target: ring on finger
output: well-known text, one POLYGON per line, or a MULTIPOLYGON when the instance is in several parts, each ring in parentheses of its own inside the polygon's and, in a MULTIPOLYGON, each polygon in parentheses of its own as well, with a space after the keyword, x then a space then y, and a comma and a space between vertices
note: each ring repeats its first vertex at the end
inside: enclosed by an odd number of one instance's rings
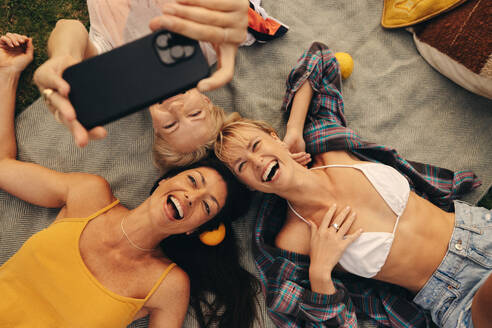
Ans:
POLYGON ((42 93, 43 98, 46 104, 50 105, 51 103, 50 98, 54 92, 53 89, 47 88, 43 90, 42 93))
POLYGON ((340 228, 340 227, 337 223, 333 223, 332 226, 337 232, 340 228))
POLYGON ((58 123, 62 123, 62 120, 60 116, 60 112, 57 108, 54 112, 54 117, 55 119, 58 123))

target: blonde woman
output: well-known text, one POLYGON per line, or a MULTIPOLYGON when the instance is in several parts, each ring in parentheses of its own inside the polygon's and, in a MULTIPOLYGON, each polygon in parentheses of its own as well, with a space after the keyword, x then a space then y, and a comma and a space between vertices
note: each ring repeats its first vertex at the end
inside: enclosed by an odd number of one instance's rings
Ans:
MULTIPOLYGON (((392 149, 363 141, 353 130, 347 128, 343 110, 340 71, 335 57, 324 44, 315 43, 304 54, 289 76, 287 83, 288 88, 283 107, 290 112, 285 141, 280 140, 273 128, 263 122, 241 119, 226 124, 218 137, 216 152, 240 180, 253 189, 266 193, 257 218, 254 251, 272 320, 280 327, 330 326, 357 327, 357 314, 363 313, 378 324, 399 327, 416 327, 429 324, 424 310, 429 311, 433 321, 441 327, 489 327, 492 320, 492 212, 484 208, 474 207, 453 199, 481 184, 471 171, 456 172, 406 161, 392 149), (312 165, 309 169, 296 161, 289 150, 302 151, 305 146, 313 158, 312 165)), ((300 159, 301 164, 307 164, 311 159, 305 157, 300 159)))
POLYGON ((155 1, 123 0, 119 1, 88 1, 91 24, 90 34, 80 22, 73 20, 59 20, 48 41, 48 51, 50 58, 35 71, 34 80, 56 119, 65 124, 72 134, 77 145, 83 147, 92 139, 105 138, 107 131, 102 127, 97 127, 88 131, 77 121, 74 109, 68 99, 69 85, 61 78, 64 68, 123 44, 124 40, 130 40, 144 35, 152 30, 164 28, 205 42, 199 42, 210 65, 218 61, 217 69, 212 76, 199 82, 197 89, 152 106, 151 114, 154 121, 156 144, 154 148, 156 163, 161 166, 171 166, 189 164, 203 157, 209 149, 224 118, 223 110, 213 105, 207 97, 200 93, 221 87, 233 78, 235 56, 239 44, 246 39, 248 0, 208 1, 198 1, 194 0, 178 1, 155 0, 155 1), (166 128, 174 122, 173 127, 166 128))

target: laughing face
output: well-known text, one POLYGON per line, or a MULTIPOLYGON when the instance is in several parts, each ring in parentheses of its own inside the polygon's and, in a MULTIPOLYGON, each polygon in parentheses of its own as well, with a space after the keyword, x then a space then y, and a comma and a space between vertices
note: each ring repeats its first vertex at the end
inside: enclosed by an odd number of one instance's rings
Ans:
POLYGON ((226 184, 219 173, 213 169, 206 167, 200 167, 198 168, 185 171, 171 178, 167 179, 161 181, 151 197, 151 206, 152 216, 156 221, 158 226, 165 227, 167 231, 173 234, 178 234, 188 232, 194 230, 208 221, 218 214, 225 204, 227 193, 227 189, 226 184))
POLYGON ((155 134, 166 140, 168 144, 173 145, 176 150, 185 153, 193 151, 199 146, 209 141, 212 136, 211 119, 211 109, 212 105, 210 99, 195 89, 192 89, 186 92, 167 99, 161 103, 153 105, 150 108, 155 134))
POLYGON ((284 189, 290 185, 293 175, 293 168, 297 163, 293 161, 287 148, 283 142, 274 134, 269 134, 259 129, 251 127, 242 127, 237 130, 238 139, 223 144, 224 151, 229 159, 226 164, 236 175, 241 181, 253 189, 268 193, 275 193, 284 189))

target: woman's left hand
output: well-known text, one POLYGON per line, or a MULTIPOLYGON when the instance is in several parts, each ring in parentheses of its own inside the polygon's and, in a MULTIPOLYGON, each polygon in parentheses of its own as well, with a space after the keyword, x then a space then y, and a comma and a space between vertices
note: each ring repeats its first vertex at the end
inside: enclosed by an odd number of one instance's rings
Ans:
POLYGON ((0 37, 0 73, 5 74, 10 74, 19 75, 28 65, 33 59, 34 47, 32 41, 32 39, 25 36, 14 33, 5 33, 7 34, 0 37))
POLYGON ((239 44, 245 40, 247 34, 249 1, 245 0, 177 0, 176 3, 168 3, 163 6, 163 15, 152 19, 150 23, 150 28, 155 31, 163 28, 176 33, 182 34, 190 38, 202 41, 207 41, 212 43, 217 53, 218 63, 218 69, 212 76, 201 81, 197 86, 198 90, 202 92, 216 89, 226 84, 232 79, 234 71, 235 57, 239 44))

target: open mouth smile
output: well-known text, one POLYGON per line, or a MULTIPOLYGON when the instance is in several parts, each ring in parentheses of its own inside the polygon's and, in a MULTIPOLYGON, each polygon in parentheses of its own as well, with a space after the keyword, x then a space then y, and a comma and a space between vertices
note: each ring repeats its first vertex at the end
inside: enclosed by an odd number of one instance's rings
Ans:
POLYGON ((181 205, 178 199, 171 195, 167 198, 166 206, 168 210, 168 211, 172 216, 174 219, 179 220, 183 219, 184 215, 184 213, 181 205))
POLYGON ((275 161, 270 162, 265 169, 262 175, 262 182, 269 182, 273 180, 277 175, 279 168, 279 164, 277 160, 273 160, 275 161))

